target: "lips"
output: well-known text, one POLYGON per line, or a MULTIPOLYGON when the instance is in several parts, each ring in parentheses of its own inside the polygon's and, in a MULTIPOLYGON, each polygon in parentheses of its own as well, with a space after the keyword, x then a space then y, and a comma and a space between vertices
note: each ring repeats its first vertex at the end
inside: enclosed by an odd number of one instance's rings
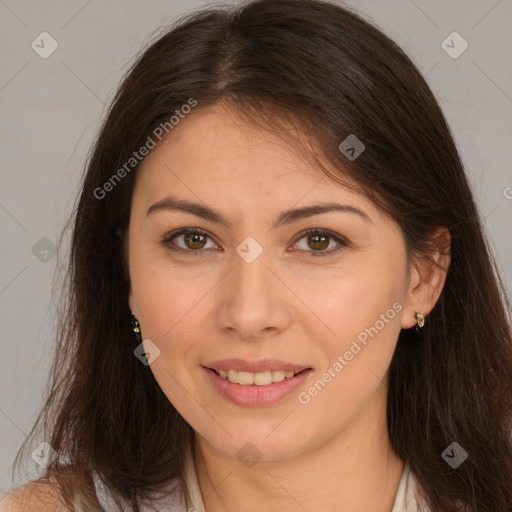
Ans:
POLYGON ((225 359, 206 363, 203 368, 213 386, 219 394, 234 404, 249 407, 255 407, 268 406, 279 402, 292 394, 308 377, 314 370, 310 367, 295 364, 274 359, 269 359, 257 361, 248 361, 240 359, 225 359))
POLYGON ((214 389, 222 396, 229 401, 239 406, 250 407, 257 407, 270 406, 292 396, 299 386, 301 386, 312 372, 312 369, 306 369, 298 373, 291 377, 278 382, 274 382, 267 384, 248 384, 242 385, 238 383, 233 383, 217 374, 216 371, 206 367, 202 367, 214 389))

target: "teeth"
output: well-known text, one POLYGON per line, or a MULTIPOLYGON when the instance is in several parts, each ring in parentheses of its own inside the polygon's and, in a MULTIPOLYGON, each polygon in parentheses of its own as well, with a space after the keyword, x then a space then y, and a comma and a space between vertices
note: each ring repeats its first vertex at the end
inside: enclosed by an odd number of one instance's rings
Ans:
POLYGON ((255 373, 242 371, 230 370, 213 370, 221 377, 233 383, 244 385, 257 385, 259 386, 268 385, 274 382, 280 382, 287 378, 294 377, 295 373, 291 371, 273 370, 269 370, 255 373))

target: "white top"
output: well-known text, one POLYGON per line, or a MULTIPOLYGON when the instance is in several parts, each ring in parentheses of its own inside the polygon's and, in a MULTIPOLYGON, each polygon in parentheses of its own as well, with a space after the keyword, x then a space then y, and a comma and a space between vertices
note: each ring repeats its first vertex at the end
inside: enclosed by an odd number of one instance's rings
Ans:
MULTIPOLYGON (((179 481, 175 478, 166 488, 170 492, 164 501, 156 501, 151 504, 161 512, 205 512, 204 504, 202 498, 198 482, 191 450, 189 450, 186 458, 184 470, 184 478, 187 485, 189 495, 191 500, 189 504, 183 502, 178 491, 179 481)), ((407 463, 405 466, 400 480, 395 498, 394 505, 390 512, 418 512, 416 489, 413 476, 407 463)), ((96 474, 93 474, 94 481, 99 502, 103 508, 104 512, 122 512, 122 510, 116 507, 103 484, 96 474)), ((143 512, 147 512, 147 508, 142 508, 143 512)), ((422 508, 426 512, 426 508, 422 508)))

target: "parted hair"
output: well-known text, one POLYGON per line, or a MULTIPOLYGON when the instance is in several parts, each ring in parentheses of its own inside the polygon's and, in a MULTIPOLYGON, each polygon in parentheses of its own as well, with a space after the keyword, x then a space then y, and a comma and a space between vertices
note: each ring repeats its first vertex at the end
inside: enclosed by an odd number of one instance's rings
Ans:
POLYGON ((348 176, 401 227, 409 256, 430 255, 434 249, 432 234, 439 225, 450 229, 450 263, 441 295, 418 337, 413 328, 401 331, 389 370, 387 413, 388 434, 394 451, 409 464, 421 495, 432 512, 456 512, 461 502, 472 512, 512 512, 512 340, 510 324, 510 305, 482 225, 482 220, 447 122, 431 90, 413 62, 390 38, 350 7, 322 0, 256 0, 233 6, 210 6, 181 18, 144 48, 122 80, 87 159, 77 199, 62 235, 71 228, 70 253, 59 308, 54 360, 43 407, 28 439, 17 454, 18 465, 29 442, 41 434, 60 455, 45 471, 42 480, 57 486, 70 510, 99 510, 91 476, 97 473, 115 498, 128 510, 138 511, 171 478, 182 482, 185 447, 194 442, 193 430, 163 393, 148 366, 142 365, 133 353, 137 343, 131 330, 128 301, 129 275, 126 259, 126 235, 138 165, 100 199, 97 192, 133 155, 161 123, 192 98, 197 102, 196 111, 222 101, 244 116, 290 138, 282 123, 295 123, 313 144, 309 146, 297 136, 293 141, 301 152, 308 152, 330 179, 341 182, 348 176), (351 133, 365 144, 365 151, 352 162, 337 147, 351 133), (455 441, 469 454, 467 460, 454 470, 441 455, 455 441), (321 160, 312 150, 321 150, 321 160))

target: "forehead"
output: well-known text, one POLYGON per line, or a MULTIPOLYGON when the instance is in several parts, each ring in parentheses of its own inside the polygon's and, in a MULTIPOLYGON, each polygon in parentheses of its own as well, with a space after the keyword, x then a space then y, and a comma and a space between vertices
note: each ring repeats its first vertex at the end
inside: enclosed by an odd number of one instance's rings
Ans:
MULTIPOLYGON (((240 173, 255 174, 276 178, 284 174, 303 174, 312 177, 319 177, 319 170, 314 168, 304 157, 307 153, 305 147, 300 155, 296 144, 291 145, 281 132, 277 133, 268 127, 259 126, 253 121, 241 117, 237 112, 223 104, 216 105, 194 110, 181 121, 162 141, 143 162, 143 167, 151 167, 155 160, 180 161, 189 164, 200 163, 216 171, 215 176, 224 171, 227 173, 235 167, 240 173)), ((281 119, 284 128, 289 132, 296 129, 281 119)), ((208 173, 205 177, 211 176, 215 173, 208 173)))
MULTIPOLYGON (((256 210, 279 204, 290 206, 300 203, 307 204, 320 201, 340 201, 358 204, 376 213, 375 206, 363 195, 332 181, 288 140, 276 133, 242 119, 233 110, 218 104, 211 107, 197 110, 186 116, 150 153, 140 165, 135 194, 142 198, 145 204, 163 199, 166 194, 217 205, 226 210, 230 207, 245 206, 256 210)), ((345 174, 344 178, 353 186, 358 185, 345 174)))

